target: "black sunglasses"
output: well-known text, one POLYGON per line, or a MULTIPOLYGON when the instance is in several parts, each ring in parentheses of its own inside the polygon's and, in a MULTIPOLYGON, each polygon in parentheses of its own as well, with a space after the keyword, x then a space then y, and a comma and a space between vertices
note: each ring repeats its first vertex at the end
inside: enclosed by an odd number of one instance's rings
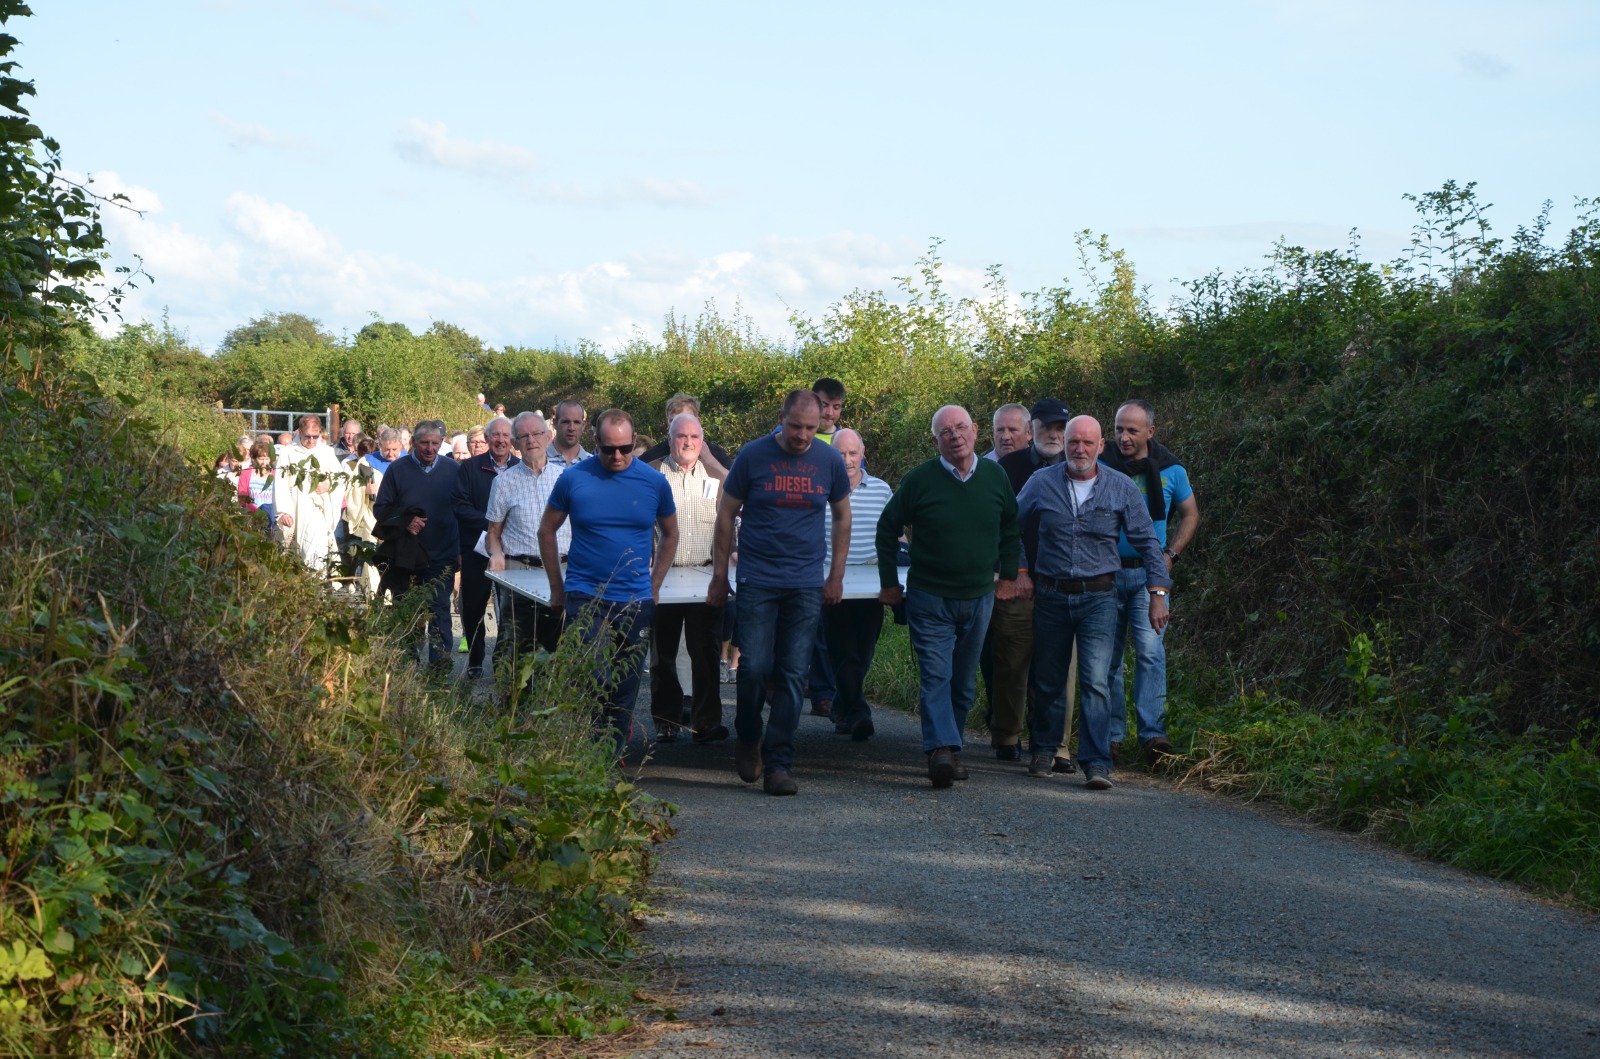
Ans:
POLYGON ((602 445, 598 446, 600 452, 604 455, 608 456, 629 453, 633 450, 634 445, 628 444, 626 445, 602 445))

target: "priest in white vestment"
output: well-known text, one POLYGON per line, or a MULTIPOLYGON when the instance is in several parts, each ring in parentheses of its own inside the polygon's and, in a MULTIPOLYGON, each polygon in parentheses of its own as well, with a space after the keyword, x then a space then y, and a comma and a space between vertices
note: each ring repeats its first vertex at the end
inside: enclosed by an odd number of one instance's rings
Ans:
POLYGON ((348 475, 331 446, 324 443, 321 417, 308 415, 302 418, 296 442, 281 453, 274 482, 274 500, 278 523, 286 544, 312 570, 326 573, 337 554, 335 527, 341 518, 348 475))

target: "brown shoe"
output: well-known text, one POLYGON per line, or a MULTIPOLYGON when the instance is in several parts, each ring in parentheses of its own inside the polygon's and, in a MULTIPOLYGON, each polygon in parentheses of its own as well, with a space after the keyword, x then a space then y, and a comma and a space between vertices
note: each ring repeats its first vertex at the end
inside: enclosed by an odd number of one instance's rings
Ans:
POLYGON ((1142 748, 1143 757, 1147 767, 1154 767, 1161 763, 1162 759, 1173 754, 1171 742, 1162 736, 1145 743, 1142 748))
POLYGON ((798 794, 798 785, 788 770, 780 768, 775 768, 765 774, 763 782, 765 791, 768 795, 777 796, 785 796, 798 794))
POLYGON ((956 769, 953 752, 948 747, 932 750, 928 755, 928 775, 934 788, 948 788, 955 778, 956 769))
POLYGON ((963 781, 968 780, 970 775, 968 770, 962 762, 959 751, 952 751, 951 753, 954 764, 953 780, 958 781, 963 781))
POLYGON ((763 776, 763 765, 760 743, 747 743, 741 740, 736 742, 735 753, 736 769, 741 780, 747 783, 754 783, 763 776))
POLYGON ((1110 744, 1110 753, 1113 760, 1119 757, 1122 745, 1121 741, 1112 741, 1110 744))
POLYGON ((814 715, 824 717, 830 717, 832 714, 833 702, 831 699, 822 699, 813 702, 810 712, 814 715))

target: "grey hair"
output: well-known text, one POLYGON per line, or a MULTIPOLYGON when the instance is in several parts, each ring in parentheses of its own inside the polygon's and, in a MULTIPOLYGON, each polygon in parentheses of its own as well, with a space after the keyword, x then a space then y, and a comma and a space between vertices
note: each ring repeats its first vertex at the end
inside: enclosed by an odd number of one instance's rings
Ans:
POLYGON ((1013 402, 1002 405, 996 409, 992 417, 991 425, 997 427, 1003 415, 1014 412, 1020 412, 1026 421, 1029 417, 1029 409, 1021 404, 1013 402))
POLYGON ((380 430, 376 439, 381 446, 387 442, 393 442, 398 443, 401 439, 401 435, 398 429, 391 427, 385 427, 380 430))
POLYGON ((938 418, 947 411, 952 409, 960 412, 970 420, 970 416, 962 406, 954 404, 947 404, 936 410, 931 419, 930 424, 930 432, 934 437, 938 437, 937 422, 938 418))
POLYGON ((441 440, 448 434, 446 424, 441 419, 426 419, 418 421, 412 432, 413 440, 425 434, 437 435, 441 440))
POLYGON ((525 420, 536 420, 541 429, 547 429, 547 423, 540 411, 524 411, 517 414, 515 419, 511 421, 511 427, 514 439, 523 432, 521 428, 525 420))
POLYGON ((502 422, 515 433, 515 429, 514 424, 511 419, 505 416, 495 416, 488 421, 483 427, 483 431, 485 435, 494 428, 496 424, 502 422))
POLYGON ((696 414, 689 412, 682 412, 673 417, 669 425, 668 437, 671 438, 673 432, 681 421, 686 419, 691 420, 697 425, 702 425, 700 419, 696 414))

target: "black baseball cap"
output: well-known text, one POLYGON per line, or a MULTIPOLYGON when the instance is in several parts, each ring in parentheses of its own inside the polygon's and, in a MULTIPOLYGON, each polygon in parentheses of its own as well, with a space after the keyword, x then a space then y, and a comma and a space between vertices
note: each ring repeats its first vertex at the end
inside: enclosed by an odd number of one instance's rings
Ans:
POLYGON ((1030 411, 1030 418, 1034 421, 1045 424, 1066 423, 1073 417, 1065 402, 1054 398, 1044 398, 1034 403, 1030 411))

